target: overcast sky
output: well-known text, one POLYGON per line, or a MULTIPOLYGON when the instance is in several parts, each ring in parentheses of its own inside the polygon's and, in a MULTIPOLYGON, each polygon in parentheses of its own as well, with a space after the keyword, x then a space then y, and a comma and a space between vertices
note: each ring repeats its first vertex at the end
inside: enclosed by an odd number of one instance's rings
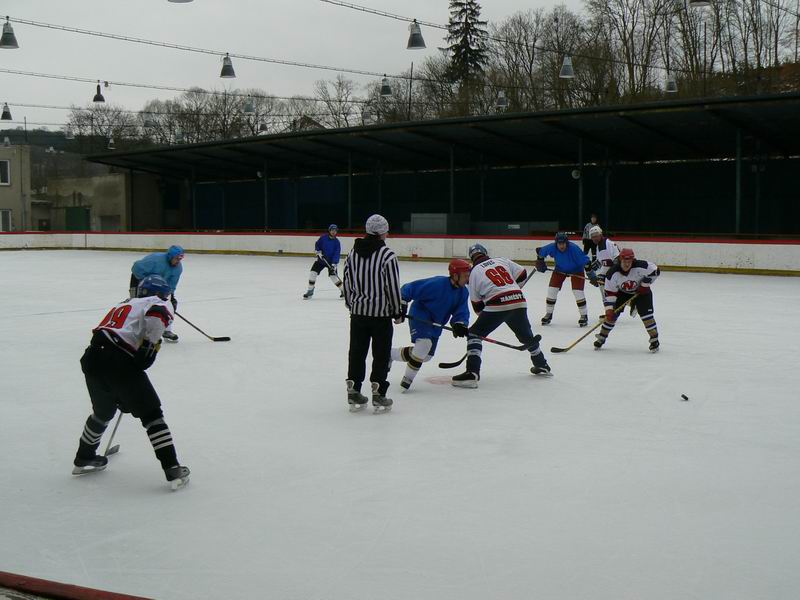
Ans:
MULTIPOLYGON (((335 78, 336 72, 234 59, 236 79, 219 79, 220 61, 214 56, 59 31, 12 22, 17 18, 215 50, 377 72, 400 73, 414 61, 420 62, 443 44, 442 30, 422 28, 428 49, 421 51, 406 51, 407 23, 312 0, 197 0, 183 5, 162 0, 7 0, 0 3, 0 14, 10 16, 20 47, 16 50, 0 50, 0 68, 96 79, 183 87, 199 86, 207 89, 260 88, 279 96, 312 95, 315 80, 335 78)), ((23 107, 18 104, 86 105, 95 93, 93 84, 0 73, 0 102, 8 102, 16 122, 62 124, 69 111, 23 107)), ((448 22, 448 0, 353 0, 354 4, 438 23, 448 22)), ((122 105, 125 109, 140 110, 147 100, 174 98, 174 92, 115 86, 103 92, 107 102, 122 105)), ((495 23, 517 11, 542 6, 550 9, 555 3, 537 0, 484 0, 482 18, 495 23)), ((347 75, 359 84, 359 96, 369 76, 347 75)), ((580 0, 569 0, 567 6, 580 10, 580 0)))

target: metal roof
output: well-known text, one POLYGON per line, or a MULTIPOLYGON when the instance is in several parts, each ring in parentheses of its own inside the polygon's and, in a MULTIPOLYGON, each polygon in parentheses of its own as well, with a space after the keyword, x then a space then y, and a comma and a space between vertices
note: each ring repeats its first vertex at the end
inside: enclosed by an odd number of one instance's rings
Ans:
POLYGON ((609 159, 617 161, 703 160, 735 157, 737 129, 747 139, 759 139, 761 154, 779 156, 800 156, 800 92, 779 95, 674 101, 596 108, 458 118, 277 134, 214 142, 163 147, 141 151, 108 153, 86 157, 89 161, 173 177, 209 181, 254 179, 257 171, 267 171, 269 177, 296 177, 346 174, 351 163, 353 172, 373 172, 379 167, 384 172, 450 169, 451 147, 456 168, 560 165, 578 163, 579 139, 584 163, 597 163, 609 159))

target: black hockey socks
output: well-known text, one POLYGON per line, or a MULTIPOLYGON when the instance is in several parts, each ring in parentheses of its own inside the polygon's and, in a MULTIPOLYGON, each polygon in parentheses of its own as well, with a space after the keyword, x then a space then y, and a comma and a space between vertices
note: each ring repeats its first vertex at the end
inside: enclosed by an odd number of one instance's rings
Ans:
POLYGON ((179 464, 169 428, 162 417, 145 424, 144 425, 156 456, 165 470, 179 464))
POLYGON ((76 456, 76 460, 81 458, 86 459, 94 457, 100 442, 100 440, 110 421, 104 421, 93 413, 87 419, 79 443, 79 447, 76 456))

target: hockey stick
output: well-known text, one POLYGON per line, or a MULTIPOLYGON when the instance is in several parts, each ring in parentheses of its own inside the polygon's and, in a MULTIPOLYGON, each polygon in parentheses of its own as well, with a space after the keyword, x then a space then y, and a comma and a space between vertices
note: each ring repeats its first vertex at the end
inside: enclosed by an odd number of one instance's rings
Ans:
MULTIPOLYGON (((521 345, 514 345, 510 344, 490 338, 473 334, 468 334, 468 337, 478 338, 484 341, 516 350, 522 350, 527 349, 528 345, 523 344, 521 345)), ((408 319, 450 331, 454 330, 449 326, 410 316, 407 316, 408 319)))
MULTIPOLYGON (((600 321, 574 342, 566 348, 551 347, 551 352, 556 353, 566 353, 584 339, 604 323, 607 322, 604 320, 600 321)), ((627 305, 633 301, 639 295, 634 295, 618 307, 614 309, 613 313, 619 313, 627 305)))
POLYGON ((200 333, 212 341, 217 342, 224 342, 229 341, 232 339, 227 336, 215 337, 207 334, 175 310, 175 315, 179 317, 188 324, 200 333))
POLYGON ((107 457, 114 454, 118 452, 120 447, 119 444, 112 446, 111 445, 121 421, 122 415, 123 413, 120 411, 119 415, 113 429, 110 437, 108 441, 104 456, 107 457))
MULTIPOLYGON (((472 337, 478 337, 487 342, 488 342, 516 350, 524 350, 528 347, 524 345, 516 346, 488 338, 477 335, 472 337)), ((468 358, 466 353, 455 362, 447 363, 439 363, 439 369, 454 369, 468 358)), ((519 284, 519 289, 525 288, 525 284, 529 282, 536 272, 536 268, 534 266, 531 270, 531 274, 527 276, 523 282, 519 284)), ((427 321, 422 321, 443 329, 451 329, 437 323, 431 323, 427 321)), ((542 338, 542 336, 535 336, 539 342, 542 338)), ((417 319, 415 320, 419 321, 422 319, 417 319)), ((409 317, 410 319, 414 317, 409 317)))
POLYGON ((325 264, 329 270, 329 272, 340 282, 337 284, 337 287, 343 284, 343 283, 336 270, 323 255, 319 257, 325 264))

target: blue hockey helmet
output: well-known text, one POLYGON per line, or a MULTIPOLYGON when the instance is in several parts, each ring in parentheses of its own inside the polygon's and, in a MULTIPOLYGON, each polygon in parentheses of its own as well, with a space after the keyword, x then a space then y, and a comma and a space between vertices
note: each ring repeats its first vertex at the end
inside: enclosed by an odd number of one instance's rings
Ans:
POLYGON ((488 256, 488 250, 482 245, 477 243, 470 246, 468 250, 469 259, 473 260, 479 256, 488 256))
POLYGON ((569 242, 567 234, 563 232, 557 232, 555 236, 555 243, 561 243, 561 242, 565 243, 569 242))
POLYGON ((174 258, 178 256, 184 256, 184 248, 178 245, 173 245, 168 248, 167 253, 167 258, 170 262, 174 258))
POLYGON ((171 288, 164 278, 158 275, 148 275, 140 281, 137 287, 137 297, 142 298, 155 295, 163 300, 167 299, 171 292, 171 288))

